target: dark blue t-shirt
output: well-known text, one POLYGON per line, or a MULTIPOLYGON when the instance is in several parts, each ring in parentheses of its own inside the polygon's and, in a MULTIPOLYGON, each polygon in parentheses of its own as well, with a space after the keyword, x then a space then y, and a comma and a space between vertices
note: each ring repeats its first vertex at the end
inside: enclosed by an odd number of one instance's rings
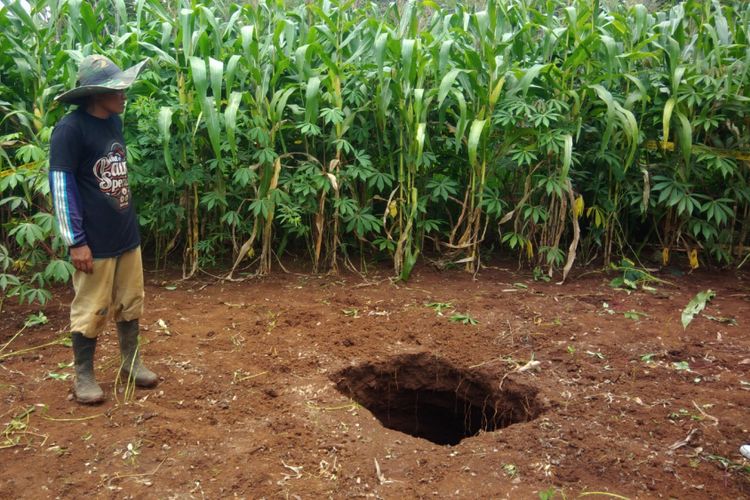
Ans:
POLYGON ((138 246, 140 242, 136 213, 133 204, 129 187, 125 145, 120 117, 115 114, 106 119, 96 117, 79 108, 65 116, 54 128, 50 143, 50 171, 55 172, 67 172, 74 175, 85 238, 95 258, 115 257, 138 246))

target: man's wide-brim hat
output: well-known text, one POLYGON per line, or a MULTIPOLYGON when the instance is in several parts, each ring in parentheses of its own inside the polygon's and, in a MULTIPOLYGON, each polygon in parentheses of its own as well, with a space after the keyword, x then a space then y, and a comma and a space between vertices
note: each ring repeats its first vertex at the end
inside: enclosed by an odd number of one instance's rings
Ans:
POLYGON ((55 100, 67 103, 74 102, 83 97, 123 90, 129 88, 138 76, 148 60, 147 59, 123 71, 107 57, 100 55, 91 55, 83 59, 79 66, 77 82, 75 88, 57 96, 55 100))

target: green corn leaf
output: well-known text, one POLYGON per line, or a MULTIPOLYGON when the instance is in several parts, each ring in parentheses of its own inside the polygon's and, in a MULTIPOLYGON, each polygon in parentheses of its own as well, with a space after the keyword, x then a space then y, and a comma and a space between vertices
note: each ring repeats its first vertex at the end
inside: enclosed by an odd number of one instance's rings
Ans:
POLYGON ((287 105, 287 102, 289 98, 295 90, 295 88, 291 87, 284 90, 276 91, 272 99, 270 108, 272 113, 271 116, 271 121, 275 123, 281 121, 283 117, 283 112, 287 105))
POLYGON ((475 13, 473 17, 477 27, 477 33, 481 41, 487 37, 487 31, 489 27, 489 16, 487 11, 483 10, 475 13))
POLYGON ((222 94, 221 90, 224 70, 224 66, 223 62, 209 57, 209 66, 211 85, 212 93, 214 98, 217 102, 217 105, 221 100, 222 94))
MULTIPOLYGON (((26 9, 22 6, 21 1, 13 0, 9 2, 3 2, 3 6, 11 10, 23 23, 27 29, 34 33, 40 33, 35 22, 26 9)), ((80 8, 80 0, 75 6, 76 8, 80 8)), ((0 8, 0 13, 2 10, 0 8)))
POLYGON ((423 115, 423 111, 426 111, 425 105, 425 101, 424 96, 425 92, 423 88, 419 88, 414 90, 414 99, 413 104, 414 114, 414 118, 419 121, 422 121, 423 115))
POLYGON ((685 66, 680 66, 675 69, 672 78, 672 96, 677 96, 677 95, 685 73, 687 69, 685 66))
POLYGON ((165 49, 171 45, 172 35, 172 24, 165 21, 161 23, 162 29, 160 43, 161 48, 165 49))
POLYGON ((515 94, 520 91, 525 97, 531 84, 538 76, 542 71, 547 69, 550 65, 535 64, 535 65, 525 71, 523 76, 516 87, 513 89, 512 93, 515 94))
POLYGON ((308 53, 311 46, 310 44, 306 44, 299 47, 295 52, 295 61, 298 73, 301 80, 307 79, 312 73, 308 53))
POLYGON ((239 64, 241 60, 241 56, 236 54, 230 57, 227 67, 225 75, 226 87, 226 91, 227 95, 231 94, 233 90, 233 85, 239 64))
POLYGON ((404 76, 407 83, 413 82, 414 69, 416 65, 414 60, 416 41, 415 39, 404 39, 401 44, 402 56, 401 60, 404 76))
POLYGON ((439 56, 438 74, 445 74, 447 68, 449 63, 451 47, 452 49, 454 42, 453 40, 446 40, 441 43, 441 46, 439 56))
POLYGON ((308 6, 309 9, 315 13, 315 15, 324 23, 320 26, 323 26, 329 30, 336 30, 336 21, 331 18, 331 3, 323 3, 320 5, 311 2, 308 6))
MULTIPOLYGON (((667 53, 670 68, 670 72, 674 75, 675 71, 678 67, 681 61, 681 55, 680 44, 675 39, 671 37, 667 37, 666 46, 666 55, 667 53)), ((673 87, 673 94, 674 96, 677 88, 673 87)))
POLYGON ((207 127, 210 141, 216 159, 219 160, 222 158, 221 149, 220 128, 220 123, 218 114, 216 110, 216 103, 212 96, 202 98, 201 103, 202 111, 205 117, 207 127))
POLYGON ((283 53, 288 56, 288 55, 284 50, 284 46, 288 47, 289 43, 284 43, 283 36, 287 26, 287 21, 284 19, 278 19, 276 23, 274 28, 272 41, 275 51, 279 53, 283 53))
POLYGON ((635 28, 632 35, 632 40, 634 41, 641 38, 647 26, 647 21, 648 11, 646 7, 642 4, 636 4, 633 8, 635 23, 635 28))
POLYGON ((251 25, 245 25, 240 28, 241 41, 244 54, 250 64, 258 58, 257 45, 255 38, 255 26, 251 25))
POLYGON ((135 2, 135 6, 136 20, 135 22, 136 26, 141 26, 141 22, 142 14, 145 2, 145 0, 136 0, 135 2))
POLYGON ((567 22, 568 28, 573 34, 576 41, 578 40, 577 25, 578 14, 577 10, 575 6, 569 6, 564 9, 565 14, 567 18, 568 24, 567 22))
POLYGON ((563 161, 562 169, 561 174, 561 180, 564 182, 568 177, 571 164, 572 157, 573 139, 571 134, 565 134, 564 138, 563 161))
POLYGON ((400 23, 398 32, 399 38, 404 38, 410 35, 415 35, 416 29, 415 25, 418 20, 416 14, 417 14, 414 3, 414 0, 409 0, 403 4, 403 12, 400 19, 400 23))
POLYGON ((453 94, 459 105, 459 118, 454 136, 455 142, 455 151, 457 155, 460 150, 468 123, 468 114, 466 101, 462 92, 458 90, 453 90, 453 94))
POLYGON ((98 26, 98 19, 97 15, 94 11, 92 5, 87 2, 83 2, 81 5, 80 13, 83 20, 87 29, 88 34, 96 33, 98 26))
POLYGON ((169 141, 171 137, 170 127, 171 127, 173 111, 171 107, 165 106, 160 108, 158 120, 159 129, 162 141, 169 141))
POLYGON ((120 22, 123 26, 127 24, 127 11, 126 6, 124 0, 114 0, 115 9, 120 22))
POLYGON ((677 115, 680 125, 678 129, 679 137, 679 145, 682 152, 685 163, 689 165, 692 152, 692 127, 687 117, 681 112, 677 110, 677 115))
POLYGON ((500 96, 500 94, 505 83, 506 78, 503 76, 497 81, 490 95, 490 106, 494 106, 497 102, 500 96))
POLYGON ((625 170, 633 163, 638 145, 639 129, 637 121, 634 114, 617 103, 617 112, 626 136, 627 141, 629 144, 628 155, 624 166, 625 170))
POLYGON ((222 38, 225 39, 233 32, 234 28, 240 17, 242 13, 242 9, 238 9, 233 13, 228 22, 224 25, 223 31, 222 38))
POLYGON ((418 124, 416 133, 417 151, 417 164, 421 164, 424 147, 426 126, 426 123, 422 122, 418 124))
POLYGON ((599 42, 600 35, 597 33, 591 33, 578 43, 576 45, 569 56, 565 60, 563 68, 567 70, 577 67, 584 64, 593 57, 593 52, 597 43, 599 42))
POLYGON ((610 138, 614 129, 615 121, 616 109, 614 105, 614 100, 610 92, 600 85, 596 84, 591 86, 595 91, 599 97, 607 106, 607 120, 605 130, 602 137, 600 153, 603 153, 609 145, 610 138))
POLYGON ((306 88, 306 101, 305 105, 306 119, 307 123, 317 123, 320 92, 320 78, 316 76, 308 80, 306 88))
POLYGON ((363 54, 368 54, 371 49, 371 45, 363 43, 357 47, 356 51, 349 56, 349 58, 344 61, 343 65, 349 67, 353 65, 360 65, 363 58, 363 54))
POLYGON ((669 141, 670 125, 672 114, 677 101, 675 97, 671 97, 665 104, 662 118, 663 136, 663 142, 665 143, 669 141))
POLYGON ((184 58, 192 57, 193 53, 193 38, 192 25, 193 11, 190 9, 181 9, 179 15, 181 29, 180 36, 182 43, 184 58))
MULTIPOLYGON (((215 16, 212 10, 204 5, 199 4, 196 8, 200 10, 202 19, 206 20, 211 29, 212 32, 220 36, 221 32, 218 21, 215 16)), ((222 46, 220 38, 218 41, 219 43, 217 49, 222 46)))
POLYGON ((147 42, 139 41, 138 45, 148 50, 153 52, 157 55, 159 60, 161 60, 165 62, 169 65, 176 68, 178 65, 177 61, 170 55, 160 48, 153 45, 147 42))
POLYGON ((331 75, 341 76, 341 71, 339 67, 331 57, 316 44, 315 47, 314 54, 321 58, 329 72, 330 76, 331 75))
POLYGON ((232 92, 229 99, 229 102, 225 110, 225 126, 229 143, 233 153, 236 155, 237 149, 236 139, 237 125, 237 115, 242 96, 242 92, 232 92))
POLYGON ((637 77, 633 75, 627 74, 623 76, 637 86, 639 92, 641 96, 648 96, 649 94, 643 82, 637 77))
POLYGON ((386 46, 388 39, 388 33, 382 33, 376 37, 374 45, 374 55, 376 66, 377 64, 379 78, 382 78, 382 76, 384 65, 386 46))
POLYGON ((451 90, 456 79, 460 73, 464 71, 460 69, 451 69, 443 78, 440 84, 438 95, 438 107, 442 106, 443 102, 451 90))
POLYGON ((296 44, 297 31, 297 23, 293 21, 288 20, 285 27, 284 33, 285 41, 284 52, 287 57, 291 56, 293 48, 296 44))
POLYGON ((481 138, 482 133, 485 127, 487 120, 474 120, 472 123, 469 134, 468 145, 468 152, 470 164, 473 166, 477 165, 478 148, 481 138))
POLYGON ((726 17, 723 15, 721 3, 717 0, 713 0, 714 12, 714 23, 719 39, 723 45, 728 45, 731 43, 729 26, 726 17))
POLYGON ((135 34, 137 33, 130 31, 132 32, 127 32, 120 36, 115 39, 114 44, 115 47, 119 47, 125 43, 131 38, 138 35, 135 34))
MULTIPOLYGON (((175 24, 174 14, 168 11, 160 0, 148 0, 148 5, 147 12, 153 15, 162 21, 168 21, 175 24)), ((136 10, 139 22, 137 23, 140 27, 140 18, 145 2, 138 0, 136 10)))
POLYGON ((158 119, 158 125, 163 147, 163 154, 166 166, 171 180, 174 181, 175 178, 170 147, 170 143, 171 133, 170 129, 172 121, 173 109, 167 106, 165 106, 160 108, 158 119))
POLYGON ((199 98, 203 99, 207 96, 208 86, 209 85, 208 81, 206 65, 202 59, 197 57, 190 57, 190 64, 193 82, 198 93, 199 98))
POLYGON ((616 43, 614 39, 609 36, 604 35, 600 36, 600 42, 604 45, 606 54, 606 61, 609 72, 614 74, 617 70, 618 59, 617 58, 619 51, 616 43))
POLYGON ((600 84, 590 85, 590 88, 594 89, 600 99, 606 104, 608 111, 606 128, 602 139, 601 152, 603 153, 608 146, 615 124, 615 119, 619 122, 629 144, 628 155, 624 168, 627 169, 634 159, 638 144, 638 125, 633 113, 623 107, 617 102, 609 91, 600 84))
MULTIPOLYGON (((82 0, 69 0, 67 3, 69 19, 70 19, 69 25, 69 29, 78 29, 77 23, 79 23, 81 14, 81 6, 82 0)), ((28 15, 23 8, 25 15, 28 15)), ((14 2, 14 5, 18 3, 20 2, 14 2)), ((34 30, 30 27, 29 29, 34 30)))

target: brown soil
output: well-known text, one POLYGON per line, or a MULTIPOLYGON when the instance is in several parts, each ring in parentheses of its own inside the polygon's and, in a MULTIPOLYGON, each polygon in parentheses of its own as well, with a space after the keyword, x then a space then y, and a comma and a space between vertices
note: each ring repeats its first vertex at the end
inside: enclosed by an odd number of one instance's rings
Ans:
MULTIPOLYGON (((392 284, 385 269, 368 277, 283 274, 236 283, 207 280, 179 281, 174 275, 147 273, 147 311, 142 319, 144 358, 163 379, 155 390, 138 389, 129 401, 115 377, 119 362, 112 328, 99 339, 96 368, 108 401, 90 408, 69 400, 70 381, 54 377, 72 373, 70 349, 59 344, 38 348, 0 360, 0 498, 104 497, 121 498, 275 498, 376 497, 539 498, 541 491, 572 499, 586 492, 605 492, 629 498, 737 498, 750 496, 750 470, 737 449, 750 440, 750 274, 702 272, 679 278, 662 275, 676 285, 631 293, 609 287, 611 276, 590 272, 562 286, 534 281, 507 268, 487 268, 476 279, 459 271, 419 270, 407 284, 392 284), (697 292, 711 288, 717 296, 685 331, 680 322, 680 312, 697 292), (455 310, 477 320, 476 326, 449 321, 455 310), (427 303, 451 303, 440 315, 427 303), (624 317, 628 310, 646 314, 637 320, 624 317)), ((0 353, 0 357, 55 340, 65 331, 71 292, 63 287, 43 310, 50 323, 27 329, 0 353)), ((6 302, 0 324, 0 350, 20 330, 27 315, 37 310, 6 302)))

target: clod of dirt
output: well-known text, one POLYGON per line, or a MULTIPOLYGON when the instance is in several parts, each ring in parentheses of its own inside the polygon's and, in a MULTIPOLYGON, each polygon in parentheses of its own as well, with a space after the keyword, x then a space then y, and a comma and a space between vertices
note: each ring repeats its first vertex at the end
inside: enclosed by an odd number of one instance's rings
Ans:
POLYGON ((533 420, 542 413, 543 406, 537 399, 538 389, 506 380, 501 389, 499 381, 503 378, 475 370, 458 368, 446 361, 428 353, 398 355, 386 361, 347 367, 331 376, 340 391, 370 410, 385 427, 442 445, 456 445, 465 438, 477 435, 480 431, 491 432, 513 424, 533 420))

